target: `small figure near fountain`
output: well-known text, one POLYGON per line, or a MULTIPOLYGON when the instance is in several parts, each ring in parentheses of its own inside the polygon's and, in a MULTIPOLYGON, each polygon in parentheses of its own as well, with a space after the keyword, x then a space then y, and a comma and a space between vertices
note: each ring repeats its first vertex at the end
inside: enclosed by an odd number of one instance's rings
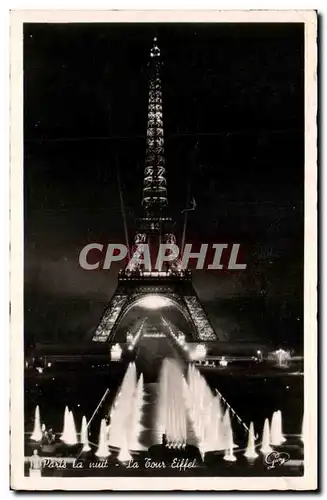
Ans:
POLYGON ((35 449, 33 451, 33 455, 30 457, 29 462, 30 466, 29 471, 29 476, 32 477, 41 477, 41 472, 43 463, 42 458, 38 455, 38 451, 39 450, 35 449))

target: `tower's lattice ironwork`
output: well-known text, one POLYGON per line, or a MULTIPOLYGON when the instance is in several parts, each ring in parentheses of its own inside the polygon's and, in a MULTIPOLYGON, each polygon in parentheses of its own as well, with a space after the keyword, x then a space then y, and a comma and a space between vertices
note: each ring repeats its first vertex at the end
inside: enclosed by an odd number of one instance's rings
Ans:
MULTIPOLYGON (((128 310, 142 297, 149 294, 159 294, 168 298, 178 308, 193 327, 191 334, 194 340, 210 341, 218 339, 212 327, 193 287, 191 272, 181 267, 179 256, 167 263, 165 270, 151 270, 144 271, 140 266, 138 259, 131 260, 125 269, 119 272, 117 289, 108 306, 93 337, 93 341, 101 342, 112 341, 117 327, 128 310)), ((167 184, 164 154, 164 139, 161 80, 160 74, 161 64, 161 53, 155 37, 150 53, 148 113, 146 149, 142 201, 143 215, 138 222, 138 229, 135 236, 133 254, 142 253, 144 244, 153 245, 160 243, 176 244, 176 239, 172 229, 173 223, 167 212, 168 201, 167 192, 167 184)))

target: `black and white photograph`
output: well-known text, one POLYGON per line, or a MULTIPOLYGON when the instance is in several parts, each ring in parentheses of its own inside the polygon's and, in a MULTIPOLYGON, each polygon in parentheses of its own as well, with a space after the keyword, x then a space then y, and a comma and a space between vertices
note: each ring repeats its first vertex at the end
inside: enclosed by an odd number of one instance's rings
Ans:
POLYGON ((21 391, 10 390, 21 424, 13 424, 11 440, 20 439, 14 453, 21 461, 16 473, 12 457, 12 488, 17 489, 82 489, 93 482, 85 489, 214 489, 315 489, 316 481, 316 288, 316 86, 316 15, 313 11, 261 12, 208 13, 189 17, 142 13, 119 21, 119 11, 80 17, 81 12, 52 20, 50 11, 45 16, 22 16, 15 36, 21 32, 19 47, 22 66, 11 56, 20 80, 11 97, 13 102, 20 88, 21 106, 19 133, 20 155, 12 155, 11 189, 18 189, 19 197, 11 197, 14 222, 20 220, 20 246, 12 235, 13 255, 21 258, 21 312, 12 295, 12 348, 23 353, 12 365, 21 391))

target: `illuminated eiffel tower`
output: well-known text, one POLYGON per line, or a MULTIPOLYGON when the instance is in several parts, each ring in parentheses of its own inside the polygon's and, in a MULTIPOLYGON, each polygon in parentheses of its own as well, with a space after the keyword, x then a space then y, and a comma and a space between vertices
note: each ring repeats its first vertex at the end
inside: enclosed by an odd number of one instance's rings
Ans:
MULTIPOLYGON (((177 255, 173 260, 165 263, 165 269, 143 270, 138 261, 134 262, 132 258, 126 268, 120 271, 118 277, 118 286, 107 308, 93 337, 93 341, 100 342, 113 342, 116 330, 121 321, 129 310, 143 298, 150 295, 164 297, 177 307, 192 327, 191 335, 193 340, 214 341, 217 337, 205 313, 192 284, 192 276, 190 270, 183 269, 177 255)), ((154 247, 160 243, 175 244, 176 240, 173 230, 173 220, 166 214, 168 204, 166 176, 164 154, 164 140, 162 106, 162 96, 160 72, 161 65, 160 50, 157 44, 158 39, 154 38, 150 54, 150 69, 147 138, 142 205, 143 211, 143 216, 138 222, 138 231, 134 239, 135 245, 133 255, 142 254, 144 244, 154 247)))

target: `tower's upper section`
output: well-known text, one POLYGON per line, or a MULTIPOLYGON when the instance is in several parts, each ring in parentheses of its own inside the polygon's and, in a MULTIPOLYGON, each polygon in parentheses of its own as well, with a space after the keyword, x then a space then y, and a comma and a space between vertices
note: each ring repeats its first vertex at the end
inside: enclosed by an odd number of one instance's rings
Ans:
POLYGON ((166 175, 164 163, 164 137, 163 126, 162 103, 162 94, 160 72, 161 62, 160 51, 155 37, 150 53, 150 63, 148 114, 146 152, 144 175, 143 195, 142 204, 148 217, 161 217, 162 211, 168 204, 166 175))

